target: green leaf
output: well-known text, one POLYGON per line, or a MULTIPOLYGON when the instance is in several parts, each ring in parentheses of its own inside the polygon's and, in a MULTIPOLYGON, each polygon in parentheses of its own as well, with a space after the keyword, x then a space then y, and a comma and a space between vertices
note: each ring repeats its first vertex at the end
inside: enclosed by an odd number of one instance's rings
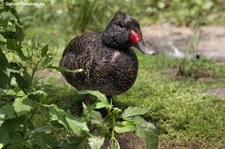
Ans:
POLYGON ((58 144, 52 136, 51 134, 43 132, 39 132, 41 133, 34 133, 33 137, 34 139, 32 143, 32 145, 35 145, 37 149, 37 145, 38 147, 39 148, 43 148, 48 149, 57 148, 58 144))
POLYGON ((20 117, 11 119, 4 121, 4 122, 0 128, 0 142, 5 145, 11 142, 11 143, 15 143, 16 141, 18 142, 22 141, 22 137, 21 133, 17 131, 20 126, 21 128, 21 125, 24 121, 24 117, 22 116, 20 117))
POLYGON ((74 149, 76 146, 76 149, 91 149, 88 143, 88 140, 86 139, 84 139, 80 137, 71 136, 73 137, 68 138, 70 139, 64 140, 66 141, 62 144, 62 148, 69 149, 74 149))
POLYGON ((13 106, 9 104, 5 104, 7 105, 2 106, 0 110, 0 127, 5 120, 14 118, 16 116, 15 113, 13 106))
POLYGON ((147 146, 147 148, 157 149, 158 147, 158 139, 157 130, 155 126, 151 123, 146 121, 142 118, 139 116, 137 116, 133 118, 133 120, 136 126, 136 133, 139 137, 143 139, 144 142, 147 146))
POLYGON ((97 102, 96 105, 95 109, 100 109, 108 106, 109 104, 105 102, 97 102))
POLYGON ((78 118, 76 118, 71 115, 70 115, 63 110, 58 108, 56 105, 52 104, 50 105, 46 105, 44 106, 48 107, 49 111, 51 117, 49 118, 53 121, 57 121, 61 124, 68 130, 73 132, 74 134, 79 135, 87 135, 89 134, 89 130, 86 124, 87 123, 82 121, 78 118))
POLYGON ((10 89, 6 92, 6 95, 15 96, 16 96, 17 93, 16 92, 14 89, 10 89))
MULTIPOLYGON (((45 56, 45 58, 42 64, 41 65, 42 67, 47 68, 49 67, 45 65, 50 65, 51 62, 53 57, 51 53, 47 53, 45 56)), ((52 69, 54 69, 53 67, 52 69)), ((50 69, 51 69, 51 68, 50 67, 50 69)))
POLYGON ((115 131, 119 134, 132 131, 135 130, 135 127, 133 123, 132 122, 124 121, 123 122, 116 124, 115 129, 115 131))
POLYGON ((90 149, 100 149, 104 142, 104 140, 105 138, 101 136, 96 136, 90 135, 92 136, 88 139, 90 147, 92 148, 90 149))
POLYGON ((7 89, 10 82, 10 79, 7 73, 8 61, 4 53, 3 54, 1 47, 0 49, 0 79, 1 77, 0 82, 0 88, 5 89, 7 89))
POLYGON ((4 146, 1 142, 0 145, 0 149, 2 149, 4 146))
POLYGON ((45 68, 54 69, 61 72, 71 72, 76 73, 81 72, 84 70, 82 69, 78 69, 74 70, 66 69, 65 67, 61 67, 49 65, 50 66, 48 66, 45 68))
POLYGON ((23 98, 16 98, 13 104, 14 109, 17 114, 17 116, 20 116, 25 114, 32 110, 35 104, 32 100, 26 97, 21 97, 23 98))
POLYGON ((91 117, 95 123, 97 119, 97 121, 101 121, 102 120, 102 116, 100 112, 98 111, 96 111, 94 110, 95 106, 91 105, 87 107, 83 102, 83 115, 86 119, 86 121, 89 121, 91 117))
POLYGON ((22 60, 27 60, 28 59, 24 54, 21 48, 21 45, 18 44, 16 40, 8 39, 7 40, 7 48, 12 51, 16 53, 22 60))
POLYGON ((25 93, 21 90, 16 92, 16 96, 19 97, 25 96, 25 93))
POLYGON ((144 127, 147 129, 157 130, 156 129, 156 128, 154 124, 146 121, 146 120, 139 116, 137 116, 132 119, 135 124, 139 126, 144 127))
POLYGON ((166 5, 164 1, 159 1, 157 4, 160 9, 166 8, 165 7, 166 5))
POLYGON ((55 104, 50 104, 52 105, 46 105, 44 106, 48 107, 50 116, 52 116, 49 118, 53 121, 57 121, 61 124, 68 130, 69 130, 67 122, 65 118, 66 116, 66 114, 64 110, 58 108, 55 104))
POLYGON ((66 119, 69 125, 69 126, 74 134, 81 135, 87 135, 89 134, 89 130, 86 124, 86 122, 82 122, 80 119, 72 117, 73 116, 67 116, 66 119))
POLYGON ((148 110, 138 107, 127 107, 129 108, 125 109, 123 113, 121 114, 122 118, 127 120, 128 119, 131 117, 136 116, 143 115, 147 113, 148 111, 148 110))
POLYGON ((39 126, 41 127, 37 127, 33 130, 35 134, 36 133, 43 133, 41 132, 47 133, 51 133, 51 128, 48 126, 39 126))
POLYGON ((15 70, 20 70, 21 66, 22 67, 20 63, 12 62, 9 63, 9 68, 15 70))
POLYGON ((25 90, 29 89, 30 85, 30 77, 24 76, 19 73, 13 72, 11 72, 10 75, 16 78, 16 81, 21 89, 24 91, 27 91, 25 90))
POLYGON ((94 109, 91 107, 88 108, 86 105, 87 104, 82 103, 83 107, 83 114, 82 114, 84 121, 86 121, 88 124, 90 121, 90 113, 89 115, 90 112, 88 111, 94 109))
POLYGON ((48 45, 46 45, 40 50, 42 50, 41 53, 41 57, 45 57, 48 51, 48 45))
POLYGON ((82 94, 90 94, 98 98, 98 100, 103 102, 107 102, 107 97, 105 95, 98 91, 90 90, 82 90, 77 93, 82 94))
POLYGON ((107 135, 111 134, 111 128, 109 131, 109 127, 110 127, 112 126, 103 125, 99 125, 101 126, 99 130, 100 131, 102 136, 109 136, 107 135))
POLYGON ((110 105, 107 100, 107 97, 105 95, 98 91, 88 90, 84 90, 77 92, 80 94, 90 94, 96 97, 97 97, 97 99, 101 102, 97 102, 96 107, 94 108, 98 109, 109 106, 110 105))
POLYGON ((95 120, 101 121, 102 120, 102 116, 100 112, 98 111, 93 110, 91 111, 90 112, 90 117, 93 119, 97 119, 95 120))
POLYGON ((36 101, 42 101, 48 98, 46 97, 48 96, 47 93, 42 90, 35 90, 37 91, 30 92, 28 95, 29 98, 36 101))
POLYGON ((15 39, 21 43, 22 40, 23 42, 25 35, 25 34, 22 29, 22 27, 19 23, 15 23, 18 24, 16 26, 16 30, 15 39))

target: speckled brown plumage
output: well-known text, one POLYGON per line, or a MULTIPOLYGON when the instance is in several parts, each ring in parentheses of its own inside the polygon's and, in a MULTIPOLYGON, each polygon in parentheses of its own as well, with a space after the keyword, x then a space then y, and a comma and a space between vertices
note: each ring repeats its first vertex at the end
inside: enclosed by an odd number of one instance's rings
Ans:
POLYGON ((82 35, 74 38, 70 42, 64 50, 62 58, 60 62, 60 66, 72 70, 80 68, 83 68, 83 72, 79 73, 66 72, 62 72, 63 76, 65 77, 66 81, 79 90, 98 90, 108 96, 117 95, 122 93, 128 90, 132 86, 136 79, 138 67, 138 61, 136 56, 134 52, 131 48, 132 44, 130 41, 130 29, 131 29, 141 34, 140 28, 138 22, 126 14, 121 12, 118 12, 103 32, 95 32, 82 35))

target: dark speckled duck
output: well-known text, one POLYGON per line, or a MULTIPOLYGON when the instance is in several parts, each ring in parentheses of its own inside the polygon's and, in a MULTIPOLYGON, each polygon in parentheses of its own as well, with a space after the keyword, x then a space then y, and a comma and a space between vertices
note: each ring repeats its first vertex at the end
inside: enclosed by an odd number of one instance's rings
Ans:
POLYGON ((125 13, 121 12, 117 12, 114 17, 103 32, 94 32, 86 34, 76 37, 70 41, 63 53, 62 58, 60 62, 60 66, 72 70, 76 69, 83 68, 83 71, 79 73, 67 72, 62 72, 67 82, 79 90, 97 90, 106 95, 111 96, 120 94, 128 90, 133 85, 135 81, 137 76, 138 66, 138 61, 136 55, 131 47, 135 47, 141 51, 146 54, 155 54, 155 51, 147 48, 143 40, 141 31, 139 23, 134 19, 125 13))

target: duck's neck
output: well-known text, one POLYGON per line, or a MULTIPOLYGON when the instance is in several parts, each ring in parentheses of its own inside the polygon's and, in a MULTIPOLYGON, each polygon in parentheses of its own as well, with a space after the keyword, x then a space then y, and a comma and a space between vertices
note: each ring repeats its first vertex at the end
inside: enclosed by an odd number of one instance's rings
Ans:
POLYGON ((130 48, 131 46, 130 42, 129 41, 129 33, 127 33, 123 31, 115 26, 114 27, 110 26, 109 26, 105 29, 106 30, 102 32, 102 42, 108 47, 117 49, 121 49, 125 50, 130 48))

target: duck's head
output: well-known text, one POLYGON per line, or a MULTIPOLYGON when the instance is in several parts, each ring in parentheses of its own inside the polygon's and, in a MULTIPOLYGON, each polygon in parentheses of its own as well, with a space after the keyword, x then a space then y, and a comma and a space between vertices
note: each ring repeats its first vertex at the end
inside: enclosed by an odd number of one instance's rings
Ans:
POLYGON ((125 13, 119 11, 116 14, 103 33, 102 39, 103 43, 109 47, 114 48, 128 49, 132 47, 135 47, 145 54, 156 54, 155 50, 148 48, 144 42, 142 35, 142 32, 141 32, 139 23, 134 19, 125 13))

